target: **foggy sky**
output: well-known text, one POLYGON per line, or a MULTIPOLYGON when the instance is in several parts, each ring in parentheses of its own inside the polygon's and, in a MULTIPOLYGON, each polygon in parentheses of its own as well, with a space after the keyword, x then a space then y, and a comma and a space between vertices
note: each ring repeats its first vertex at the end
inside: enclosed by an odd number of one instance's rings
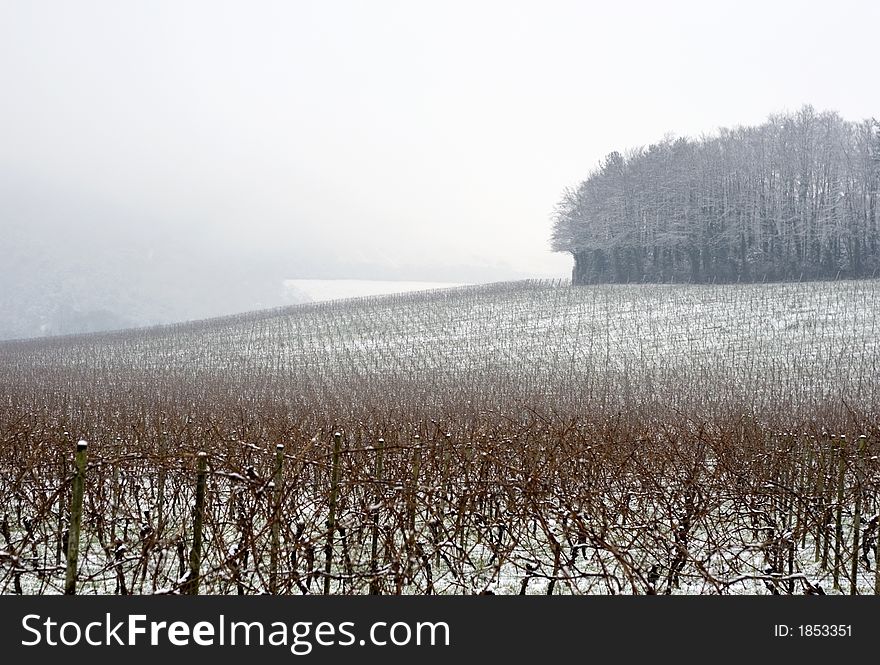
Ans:
POLYGON ((108 229, 124 237, 129 230, 231 253, 239 251, 309 257, 311 262, 291 266, 288 277, 361 277, 345 269, 346 262, 386 266, 385 278, 471 281, 471 275, 440 274, 440 266, 479 266, 490 276, 568 276, 570 258, 549 253, 550 214, 564 187, 578 183, 607 152, 655 142, 668 133, 693 136, 723 126, 758 123, 772 112, 795 109, 806 103, 856 119, 880 115, 877 52, 880 5, 874 2, 451 2, 83 1, 0 0, 0 231, 27 224, 90 237, 108 229))

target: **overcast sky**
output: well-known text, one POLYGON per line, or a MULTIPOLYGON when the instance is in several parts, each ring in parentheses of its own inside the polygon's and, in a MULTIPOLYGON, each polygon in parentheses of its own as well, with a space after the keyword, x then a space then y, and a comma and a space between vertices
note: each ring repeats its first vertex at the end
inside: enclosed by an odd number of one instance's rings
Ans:
MULTIPOLYGON (((81 211, 62 222, 80 225, 113 211, 114 223, 151 224, 209 236, 231 247, 332 253, 333 262, 362 261, 402 266, 452 264, 494 266, 502 279, 512 270, 537 276, 569 274, 569 258, 549 253, 550 214, 564 187, 578 183, 608 151, 652 143, 668 133, 694 136, 721 126, 761 122, 768 114, 808 104, 837 110, 848 120, 880 115, 880 2, 857 2, 551 2, 285 1, 0 1, 0 175, 35 219, 49 199, 81 211)), ((431 279, 431 275, 409 273, 402 278, 431 279)))

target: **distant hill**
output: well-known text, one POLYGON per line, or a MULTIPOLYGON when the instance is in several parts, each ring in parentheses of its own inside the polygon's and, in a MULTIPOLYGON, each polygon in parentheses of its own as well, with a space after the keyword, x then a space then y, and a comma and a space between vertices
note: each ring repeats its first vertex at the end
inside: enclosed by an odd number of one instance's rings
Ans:
POLYGON ((295 295, 283 287, 286 266, 281 262, 270 262, 253 255, 234 258, 212 250, 209 243, 201 250, 183 237, 178 245, 162 237, 151 241, 145 232, 118 234, 20 226, 12 228, 4 239, 3 258, 0 262, 0 339, 96 331, 197 319, 300 302, 295 295))

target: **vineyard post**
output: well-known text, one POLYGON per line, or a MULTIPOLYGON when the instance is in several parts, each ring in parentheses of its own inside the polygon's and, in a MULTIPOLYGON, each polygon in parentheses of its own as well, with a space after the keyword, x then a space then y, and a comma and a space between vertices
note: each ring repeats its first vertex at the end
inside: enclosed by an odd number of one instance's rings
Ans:
MULTIPOLYGON (((442 458, 442 495, 441 500, 443 508, 441 514, 447 513, 451 502, 451 487, 449 470, 450 462, 450 455, 452 443, 452 434, 448 431, 444 437, 443 441, 442 458)), ((438 546, 436 554, 435 566, 439 569, 441 561, 441 551, 438 546)))
POLYGON ((159 437, 158 449, 159 463, 157 491, 156 538, 161 538, 164 529, 165 511, 165 498, 166 470, 165 466, 167 446, 167 431, 162 431, 159 437))
POLYGON ((407 507, 406 540, 407 554, 406 577, 412 582, 412 573, 416 540, 416 509, 417 505, 416 498, 420 473, 422 453, 421 438, 417 433, 413 438, 413 461, 412 474, 406 496, 407 507))
MULTIPOLYGON (((469 469, 474 457, 473 441, 466 441, 463 445, 463 455, 467 468, 465 477, 469 480, 469 469)), ((469 534, 467 521, 463 521, 459 530, 459 546, 464 552, 469 534)), ((461 498, 459 512, 461 515, 468 507, 469 497, 464 493, 461 498)))
POLYGON ((413 535, 415 531, 416 503, 416 496, 418 489, 419 480, 422 455, 422 448, 420 436, 417 433, 413 438, 414 443, 413 448, 413 464, 410 488, 408 494, 408 528, 413 535))
POLYGON ((271 511, 271 537, 269 583, 269 592, 274 595, 278 593, 278 565, 280 549, 280 530, 281 500, 283 493, 282 485, 283 481, 284 449, 284 444, 276 444, 275 466, 272 485, 274 486, 270 498, 272 502, 271 511))
POLYGON ((371 554, 370 571, 371 575, 370 586, 370 595, 378 595, 380 587, 378 577, 378 563, 377 559, 378 547, 378 524, 379 502, 382 495, 383 460, 385 443, 384 438, 378 438, 374 474, 374 483, 375 489, 373 499, 373 505, 370 510, 372 522, 371 545, 371 554))
MULTIPOLYGON (((821 477, 823 464, 821 442, 814 436, 810 436, 810 454, 809 475, 812 494, 810 498, 811 504, 815 507, 817 514, 821 514, 822 510, 821 496, 822 492, 822 481, 821 477)), ((818 562, 821 558, 821 550, 822 544, 821 531, 817 529, 815 541, 813 544, 813 559, 818 562)), ((803 545, 806 549, 806 541, 808 528, 804 528, 804 536, 803 545)))
MULTIPOLYGON (((875 548, 875 571, 874 594, 880 596, 880 526, 879 524, 877 530, 875 530, 875 542, 874 540, 875 548)), ((875 511, 878 507, 875 503, 875 511)))
MULTIPOLYGON (((787 560, 788 572, 789 579, 786 586, 790 596, 794 590, 793 568, 794 564, 794 550, 795 546, 794 533, 792 526, 792 516, 793 498, 797 490, 795 483, 795 469, 793 464, 795 435, 792 431, 783 436, 782 441, 783 445, 781 462, 782 466, 781 474, 782 480, 780 487, 782 494, 780 498, 781 503, 785 552, 780 551, 780 558, 787 560)), ((778 571, 782 572, 782 559, 778 571)))
MULTIPOLYGON (((770 434, 771 451, 772 455, 770 459, 771 465, 770 469, 771 479, 769 498, 769 505, 770 521, 773 526, 774 538, 778 537, 778 516, 779 506, 780 484, 779 447, 778 441, 775 434, 770 434)), ((778 557, 776 552, 774 552, 774 560, 771 564, 778 566, 778 557)))
POLYGON ((340 432, 335 432, 332 459, 331 482, 328 516, 326 525, 328 530, 325 551, 324 595, 329 595, 332 568, 334 532, 336 527, 336 513, 339 477, 339 464, 341 449, 341 440, 342 436, 340 432))
MULTIPOLYGON (((64 494, 59 491, 58 498, 57 529, 56 536, 56 565, 61 565, 62 555, 65 555, 64 546, 64 514, 67 507, 64 494)), ((59 478, 62 483, 65 481, 67 473, 66 468, 66 454, 62 452, 60 455, 59 466, 59 478)))
POLYGON ((199 595, 201 561, 202 555, 202 542, 205 507, 207 468, 207 453, 200 451, 197 456, 197 480, 193 524, 193 541, 189 561, 190 567, 189 576, 184 586, 184 593, 191 595, 199 595))
POLYGON ((823 536, 821 565, 823 570, 827 571, 829 566, 829 554, 831 538, 830 528, 832 515, 833 504, 831 500, 833 490, 834 478, 834 446, 831 442, 830 436, 826 434, 824 438, 825 460, 824 475, 823 475, 825 486, 824 492, 822 498, 824 508, 823 511, 822 524, 823 536))
MULTIPOLYGON (((875 529, 874 535, 875 559, 875 569, 874 594, 880 596, 880 517, 878 517, 878 523, 875 529)), ((875 484, 873 509, 875 516, 880 516, 880 502, 877 501, 877 495, 876 482, 875 484)), ((874 441, 876 444, 876 437, 874 441)))
POLYGON ((841 434, 837 448, 838 454, 837 495, 835 518, 835 536, 833 582, 834 589, 840 590, 840 571, 842 564, 842 551, 843 535, 842 512, 844 497, 844 488, 846 469, 846 435, 841 434))
POLYGON ((851 578, 850 595, 857 595, 859 549, 860 541, 861 517, 862 487, 862 461, 867 437, 864 435, 860 435, 857 449, 857 454, 855 462, 855 502, 853 524, 853 541, 851 563, 851 578))
POLYGON ((787 572, 790 578, 788 585, 788 593, 793 594, 795 582, 793 577, 795 554, 800 526, 800 515, 801 499, 803 495, 803 485, 804 451, 800 445, 802 440, 792 431, 790 441, 790 445, 787 455, 789 471, 788 476, 789 492, 787 498, 786 514, 787 532, 789 533, 787 559, 787 572))
POLYGON ((449 472, 450 466, 450 460, 452 441, 452 434, 448 432, 444 436, 442 458, 442 478, 444 482, 444 495, 445 502, 448 506, 449 500, 449 496, 451 492, 450 487, 450 476, 449 472))
POLYGON ((65 594, 72 595, 76 593, 76 583, 83 501, 88 445, 85 440, 80 440, 76 446, 74 475, 72 483, 72 494, 70 514, 70 523, 68 536, 66 577, 65 584, 65 594))
POLYGON ((110 539, 110 543, 115 543, 119 500, 119 471, 121 463, 122 453, 122 441, 120 437, 116 437, 114 448, 115 458, 111 481, 111 513, 110 528, 111 532, 110 539))
POLYGON ((801 461, 799 479, 798 498, 796 522, 797 527, 796 530, 800 537, 800 548, 805 550, 806 546, 807 529, 804 524, 806 516, 807 504, 810 494, 810 486, 813 463, 813 457, 814 449, 810 438, 806 432, 799 441, 799 449, 801 452, 801 461))

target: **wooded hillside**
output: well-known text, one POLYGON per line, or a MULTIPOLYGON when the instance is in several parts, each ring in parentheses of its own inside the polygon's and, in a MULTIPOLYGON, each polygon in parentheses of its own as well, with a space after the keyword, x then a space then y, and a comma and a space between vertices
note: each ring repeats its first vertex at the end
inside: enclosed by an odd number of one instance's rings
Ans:
POLYGON ((574 283, 663 281, 726 282, 875 276, 880 273, 880 222, 877 209, 880 186, 880 125, 874 120, 847 122, 834 112, 817 112, 807 105, 796 113, 773 115, 761 126, 726 129, 699 139, 677 138, 622 153, 612 152, 579 186, 565 191, 554 216, 553 250, 569 252, 575 257, 574 283))

